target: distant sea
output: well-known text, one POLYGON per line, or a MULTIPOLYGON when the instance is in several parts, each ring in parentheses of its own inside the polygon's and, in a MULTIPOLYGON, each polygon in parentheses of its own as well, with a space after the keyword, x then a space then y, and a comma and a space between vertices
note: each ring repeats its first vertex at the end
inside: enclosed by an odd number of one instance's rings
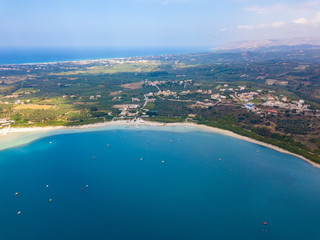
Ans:
POLYGON ((92 60, 96 59, 117 58, 127 57, 146 56, 163 55, 172 54, 189 53, 208 52, 210 48, 198 47, 192 48, 100 48, 102 49, 94 48, 90 49, 82 48, 27 48, 5 49, 0 49, 0 64, 15 64, 32 63, 55 62, 73 61, 82 60, 92 60))
POLYGON ((142 127, 138 130, 124 128, 119 129, 72 133, 45 137, 23 146, 0 151, 0 240, 107 240, 210 240, 215 239, 260 240, 279 239, 284 240, 320 240, 320 170, 297 158, 262 146, 218 134, 195 131, 186 132, 183 127, 176 131, 155 130, 151 127, 142 127))

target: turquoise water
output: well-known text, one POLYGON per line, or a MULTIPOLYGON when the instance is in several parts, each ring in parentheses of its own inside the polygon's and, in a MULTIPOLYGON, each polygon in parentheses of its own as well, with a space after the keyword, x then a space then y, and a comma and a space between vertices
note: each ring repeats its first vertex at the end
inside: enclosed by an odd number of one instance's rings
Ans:
POLYGON ((143 130, 116 130, 76 133, 46 137, 27 145, 0 151, 0 240, 63 240, 78 239, 110 240, 191 239, 320 239, 320 170, 294 157, 261 146, 218 134, 199 132, 179 132, 153 131, 150 127, 143 130))

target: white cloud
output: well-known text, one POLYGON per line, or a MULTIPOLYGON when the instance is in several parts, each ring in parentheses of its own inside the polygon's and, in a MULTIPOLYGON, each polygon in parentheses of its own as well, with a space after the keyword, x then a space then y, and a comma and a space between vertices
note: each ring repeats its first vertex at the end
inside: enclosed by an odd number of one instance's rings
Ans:
POLYGON ((277 28, 277 29, 282 27, 286 25, 286 23, 284 22, 278 21, 273 22, 268 24, 253 25, 240 25, 236 27, 240 30, 253 30, 262 29, 273 28, 277 28))
POLYGON ((308 24, 308 21, 304 18, 299 18, 293 21, 296 25, 297 24, 303 25, 308 24))
POLYGON ((279 28, 285 25, 285 23, 284 22, 276 21, 274 22, 270 25, 274 28, 279 28))
POLYGON ((240 30, 253 30, 254 27, 251 25, 240 25, 236 27, 240 30))
POLYGON ((228 30, 227 29, 226 27, 223 28, 222 29, 221 27, 220 32, 224 32, 228 30))

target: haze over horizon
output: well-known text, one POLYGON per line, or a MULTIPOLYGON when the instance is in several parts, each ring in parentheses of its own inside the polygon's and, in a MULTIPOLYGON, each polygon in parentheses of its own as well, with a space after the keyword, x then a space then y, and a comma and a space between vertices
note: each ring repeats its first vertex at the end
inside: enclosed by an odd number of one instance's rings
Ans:
POLYGON ((24 1, 10 0, 0 0, 0 35, 0 47, 88 47, 183 47, 196 46, 217 47, 228 42, 252 40, 307 37, 318 38, 320 30, 320 0, 303 1, 299 0, 259 0, 228 0, 224 1, 206 0, 113 0, 107 1, 97 0, 87 1, 81 0, 57 1, 51 2, 36 0, 24 1))

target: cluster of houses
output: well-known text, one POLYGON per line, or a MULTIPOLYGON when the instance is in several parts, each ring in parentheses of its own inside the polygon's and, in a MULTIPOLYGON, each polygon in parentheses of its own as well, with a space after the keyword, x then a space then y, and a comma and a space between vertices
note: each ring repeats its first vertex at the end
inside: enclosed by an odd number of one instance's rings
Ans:
POLYGON ((218 100, 220 102, 226 99, 226 96, 218 94, 213 94, 212 96, 211 94, 211 99, 216 100, 218 100))
POLYGON ((239 98, 242 102, 243 101, 247 102, 252 100, 256 97, 260 95, 259 94, 258 92, 243 92, 245 93, 241 93, 239 94, 235 93, 235 96, 239 98))
POLYGON ((182 80, 166 81, 156 81, 150 82, 147 80, 144 82, 151 86, 160 85, 166 84, 166 83, 170 82, 170 84, 177 85, 181 85, 192 84, 193 80, 191 79, 187 80, 182 80))
MULTIPOLYGON (((267 97, 262 97, 261 100, 266 100, 266 102, 260 104, 260 105, 268 108, 268 107, 272 107, 272 108, 276 107, 280 109, 295 110, 296 110, 297 113, 301 112, 308 111, 308 105, 306 105, 304 100, 294 101, 290 103, 286 102, 288 101, 287 97, 282 97, 280 100, 279 97, 273 96, 265 96, 267 97)), ((260 109, 255 107, 254 103, 249 102, 245 104, 245 108, 258 114, 266 114, 264 115, 271 114, 276 114, 279 112, 275 109, 260 109)))
POLYGON ((10 124, 16 122, 12 120, 10 120, 7 118, 3 118, 1 119, 0 120, 0 127, 10 126, 10 124))
POLYGON ((155 94, 158 96, 172 96, 177 97, 177 93, 175 92, 173 92, 169 90, 165 90, 161 91, 161 90, 155 94))
POLYGON ((277 98, 271 97, 269 97, 266 102, 262 104, 263 106, 274 107, 276 106, 277 107, 292 110, 296 110, 299 112, 307 111, 308 109, 308 105, 305 104, 304 100, 294 101, 293 101, 290 103, 287 102, 287 98, 285 97, 284 96, 281 100, 276 97, 277 98))
POLYGON ((99 99, 103 96, 100 95, 95 95, 97 96, 91 95, 89 98, 90 100, 99 99))

